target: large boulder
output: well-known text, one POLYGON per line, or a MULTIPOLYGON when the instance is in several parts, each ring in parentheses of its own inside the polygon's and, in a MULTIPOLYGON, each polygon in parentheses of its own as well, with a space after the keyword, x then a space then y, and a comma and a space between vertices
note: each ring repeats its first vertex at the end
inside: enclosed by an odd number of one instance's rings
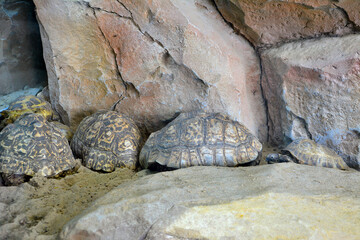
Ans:
POLYGON ((130 183, 123 184, 100 199, 91 207, 65 225, 60 235, 60 239, 225 239, 360 239, 360 175, 355 171, 351 172, 289 163, 242 168, 195 167, 147 176, 130 183))
POLYGON ((165 0, 145 1, 113 0, 109 1, 89 0, 84 1, 34 0, 43 31, 42 39, 46 47, 44 53, 49 74, 49 85, 51 100, 66 123, 76 126, 83 117, 100 108, 107 108, 117 103, 116 110, 129 115, 137 122, 151 132, 159 129, 181 112, 197 109, 212 110, 227 113, 234 119, 242 122, 256 135, 265 140, 267 135, 265 109, 263 103, 260 85, 260 71, 259 62, 254 50, 246 40, 236 34, 223 20, 211 2, 206 0, 197 1, 165 0))
POLYGON ((360 1, 346 0, 337 1, 333 0, 286 0, 288 1, 276 0, 271 1, 263 0, 214 0, 223 17, 233 25, 235 29, 245 36, 256 46, 266 46, 298 39, 317 37, 321 35, 341 35, 360 30, 360 22, 359 17, 360 1))
POLYGON ((39 29, 34 10, 35 7, 32 1, 6 0, 0 0, 0 95, 4 95, 27 87, 44 86, 46 85, 46 74, 44 61, 42 57, 42 49, 39 29))
POLYGON ((274 48, 266 51, 262 55, 263 77, 262 81, 268 105, 269 119, 269 130, 270 140, 274 143, 281 145, 297 138, 312 138, 317 142, 329 146, 338 152, 351 167, 358 167, 357 156, 359 152, 360 114, 360 35, 351 35, 344 37, 318 39, 286 44, 278 48, 274 48))

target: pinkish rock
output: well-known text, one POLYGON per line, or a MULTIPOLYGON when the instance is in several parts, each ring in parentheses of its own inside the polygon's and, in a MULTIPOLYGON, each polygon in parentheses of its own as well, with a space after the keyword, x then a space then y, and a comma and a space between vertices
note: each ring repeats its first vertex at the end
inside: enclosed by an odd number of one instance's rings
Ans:
POLYGON ((300 137, 311 138, 334 149, 353 167, 358 167, 357 156, 359 152, 360 116, 360 35, 350 35, 342 38, 325 38, 286 44, 280 47, 265 51, 262 56, 263 64, 263 86, 268 105, 269 119, 269 133, 272 143, 282 144, 300 137))
POLYGON ((336 1, 332 0, 290 0, 286 1, 278 0, 271 1, 261 0, 215 0, 217 6, 223 17, 233 25, 235 29, 245 36, 250 41, 257 46, 271 45, 297 39, 317 37, 320 35, 343 35, 359 29, 359 1, 345 0, 336 1))
POLYGON ((119 99, 116 110, 129 115, 138 123, 152 132, 160 128, 179 113, 196 109, 212 110, 227 113, 234 119, 242 122, 255 134, 264 140, 267 135, 265 111, 261 94, 259 61, 253 48, 241 37, 233 33, 232 29, 225 23, 212 4, 207 1, 140 1, 110 1, 88 0, 81 2, 35 0, 39 17, 43 27, 43 39, 48 72, 50 72, 49 85, 51 100, 66 122, 75 127, 82 117, 100 108, 109 108, 119 99))
POLYGON ((42 51, 39 29, 34 12, 34 4, 30 1, 8 0, 6 1, 0 1, 0 95, 4 95, 24 88, 25 87, 39 87, 42 85, 46 85, 46 75, 44 63, 42 56, 42 51))
POLYGON ((52 104, 65 123, 75 128, 82 118, 102 108, 108 108, 118 100, 120 95, 125 92, 125 87, 123 82, 120 77, 113 52, 98 25, 93 9, 89 8, 86 3, 78 2, 55 0, 50 2, 43 0, 36 0, 37 12, 39 20, 41 25, 42 39, 44 47, 44 57, 47 66, 50 96, 52 104))

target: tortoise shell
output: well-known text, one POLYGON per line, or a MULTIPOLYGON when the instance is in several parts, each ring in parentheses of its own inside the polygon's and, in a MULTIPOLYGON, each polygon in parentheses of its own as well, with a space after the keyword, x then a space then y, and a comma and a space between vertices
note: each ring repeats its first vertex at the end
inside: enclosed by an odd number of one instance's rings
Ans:
POLYGON ((7 185, 16 185, 24 181, 26 177, 30 177, 38 173, 43 176, 48 177, 58 176, 63 173, 75 169, 76 163, 67 140, 63 135, 60 130, 47 122, 45 117, 39 114, 25 114, 13 123, 5 127, 0 133, 0 172, 7 185))
POLYGON ((308 139, 299 139, 294 141, 286 147, 283 151, 283 153, 290 153, 296 163, 302 164, 332 168, 337 168, 345 170, 349 168, 343 159, 333 150, 323 145, 317 143, 312 140, 308 139))
POLYGON ((107 172, 115 171, 115 167, 126 167, 134 170, 137 167, 139 151, 143 141, 140 131, 134 121, 122 114, 112 111, 100 111, 83 119, 76 131, 71 142, 71 147, 75 155, 83 159, 83 165, 90 169, 107 172))
POLYGON ((195 166, 227 166, 232 167, 245 164, 257 164, 261 154, 262 146, 258 139, 243 125, 236 121, 231 120, 228 116, 220 113, 189 112, 181 114, 164 128, 151 134, 140 154, 140 163, 142 167, 149 168, 153 165, 160 165, 170 169, 174 169, 195 166))
POLYGON ((53 112, 49 103, 37 97, 32 95, 27 95, 29 96, 21 96, 11 103, 7 109, 1 113, 5 119, 3 123, 1 124, 4 126, 8 124, 12 123, 21 116, 26 113, 37 113, 43 115, 46 119, 50 119, 53 114, 53 112))

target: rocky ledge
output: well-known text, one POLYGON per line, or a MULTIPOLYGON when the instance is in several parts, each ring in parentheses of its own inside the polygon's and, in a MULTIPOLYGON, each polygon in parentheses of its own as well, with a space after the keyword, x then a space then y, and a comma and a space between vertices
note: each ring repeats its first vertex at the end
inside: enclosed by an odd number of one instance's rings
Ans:
POLYGON ((97 201, 83 213, 66 224, 60 235, 61 239, 225 239, 360 239, 360 174, 354 171, 343 171, 288 163, 242 168, 195 167, 150 175, 121 185, 97 201))

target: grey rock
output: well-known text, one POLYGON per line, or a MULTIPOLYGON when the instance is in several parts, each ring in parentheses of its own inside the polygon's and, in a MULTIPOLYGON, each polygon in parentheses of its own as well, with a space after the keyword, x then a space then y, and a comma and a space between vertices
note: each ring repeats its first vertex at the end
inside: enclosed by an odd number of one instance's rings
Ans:
POLYGON ((344 37, 324 38, 313 40, 307 40, 285 44, 283 46, 262 52, 263 79, 262 80, 265 97, 268 103, 270 140, 276 144, 285 144, 292 140, 301 137, 311 138, 317 142, 333 149, 347 161, 348 165, 356 168, 359 167, 356 157, 358 153, 360 121, 360 85, 359 81, 360 67, 360 35, 349 35, 344 37))
POLYGON ((46 85, 47 80, 44 61, 42 55, 42 49, 39 29, 34 10, 35 7, 32 1, 6 0, 8 1, 0 1, 0 80, 0 95, 4 95, 24 88, 25 87, 37 87, 46 85))

